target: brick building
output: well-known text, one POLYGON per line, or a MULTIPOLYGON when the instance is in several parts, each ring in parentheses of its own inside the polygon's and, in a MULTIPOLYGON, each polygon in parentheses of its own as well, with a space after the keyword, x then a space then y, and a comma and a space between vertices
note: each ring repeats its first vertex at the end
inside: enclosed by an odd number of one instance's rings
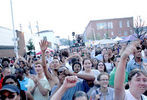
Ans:
POLYGON ((116 36, 121 37, 125 37, 133 33, 133 17, 128 17, 124 18, 120 18, 108 19, 98 20, 94 20, 90 21, 86 28, 84 32, 84 39, 89 40, 97 40, 105 38, 115 38, 116 36))
MULTIPOLYGON (((0 38, 1 36, 0 41, 0 57, 14 57, 15 56, 14 49, 13 34, 12 30, 8 29, 9 28, 0 27, 0 38)), ((22 56, 26 53, 25 46, 24 33, 16 30, 16 34, 18 38, 18 54, 22 56)))

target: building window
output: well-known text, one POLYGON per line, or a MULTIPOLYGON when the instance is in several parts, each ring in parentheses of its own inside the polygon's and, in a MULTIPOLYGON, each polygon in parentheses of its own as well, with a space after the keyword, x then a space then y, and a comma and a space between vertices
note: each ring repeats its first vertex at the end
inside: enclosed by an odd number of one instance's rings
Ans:
POLYGON ((128 35, 127 31, 124 31, 124 35, 127 36, 128 35))
POLYGON ((122 21, 119 21, 119 27, 122 28, 122 21))
POLYGON ((130 27, 130 23, 128 19, 127 22, 127 27, 130 27))
POLYGON ((113 23, 112 22, 108 22, 108 29, 113 29, 113 23))
POLYGON ((107 29, 107 27, 106 23, 97 23, 97 30, 106 29, 107 29))

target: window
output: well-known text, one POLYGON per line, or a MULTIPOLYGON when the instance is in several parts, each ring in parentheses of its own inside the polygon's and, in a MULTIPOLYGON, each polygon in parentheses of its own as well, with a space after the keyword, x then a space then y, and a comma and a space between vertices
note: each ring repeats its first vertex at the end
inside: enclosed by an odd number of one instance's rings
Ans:
POLYGON ((113 29, 113 23, 112 22, 108 22, 108 29, 113 29))
POLYGON ((121 29, 122 27, 122 21, 119 21, 119 25, 121 29))
POLYGON ((130 24, 128 19, 127 22, 127 27, 130 27, 130 24))
POLYGON ((97 23, 97 30, 106 29, 107 29, 107 27, 106 23, 97 23))

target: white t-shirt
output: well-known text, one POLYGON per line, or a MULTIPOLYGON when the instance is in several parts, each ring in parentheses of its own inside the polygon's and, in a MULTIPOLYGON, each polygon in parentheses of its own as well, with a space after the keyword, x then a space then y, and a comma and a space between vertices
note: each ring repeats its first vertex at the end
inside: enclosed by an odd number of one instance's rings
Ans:
MULTIPOLYGON (((125 99, 123 100, 137 100, 130 92, 129 90, 125 90, 125 99)), ((147 100, 147 96, 142 95, 141 94, 142 98, 141 100, 147 100)))
MULTIPOLYGON (((39 89, 37 86, 33 94, 34 100, 48 100, 49 96, 49 92, 46 96, 43 96, 39 90, 39 89)), ((43 88, 50 90, 51 90, 51 88, 48 81, 44 75, 44 78, 40 79, 39 81, 43 88)), ((33 81, 30 81, 29 86, 32 86, 29 88, 34 88, 35 84, 33 81)))

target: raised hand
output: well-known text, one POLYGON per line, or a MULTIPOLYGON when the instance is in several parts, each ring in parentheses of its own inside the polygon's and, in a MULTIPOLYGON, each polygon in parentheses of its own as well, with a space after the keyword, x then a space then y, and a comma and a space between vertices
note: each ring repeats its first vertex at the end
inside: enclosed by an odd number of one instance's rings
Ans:
POLYGON ((63 87, 66 89, 70 88, 75 86, 78 80, 77 76, 69 76, 65 77, 65 79, 63 83, 63 87))
POLYGON ((127 46, 123 53, 123 56, 127 57, 131 54, 132 54, 137 51, 137 46, 141 44, 139 43, 142 42, 138 40, 138 41, 133 42, 129 45, 127 46))
POLYGON ((49 43, 49 42, 45 40, 41 40, 39 43, 41 51, 41 52, 45 52, 48 47, 49 43))

